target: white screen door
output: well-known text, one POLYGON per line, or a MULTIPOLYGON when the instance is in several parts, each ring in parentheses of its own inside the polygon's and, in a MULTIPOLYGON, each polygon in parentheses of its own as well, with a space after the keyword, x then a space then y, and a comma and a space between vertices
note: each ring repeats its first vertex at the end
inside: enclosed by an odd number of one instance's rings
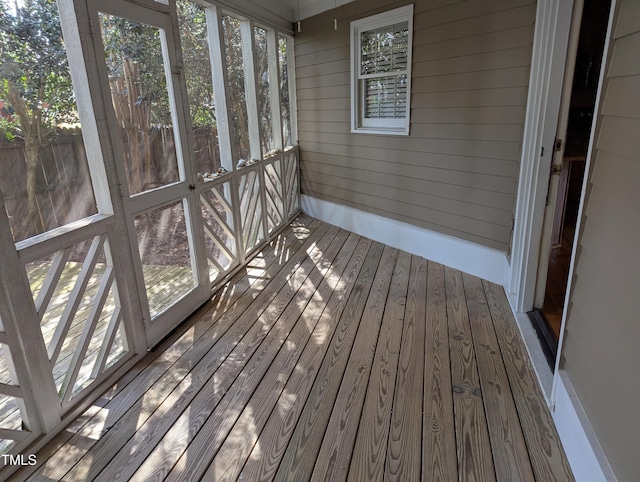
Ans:
POLYGON ((112 109, 109 126, 121 182, 130 240, 134 254, 134 268, 145 320, 148 346, 153 346, 206 300, 210 294, 206 257, 191 157, 186 134, 187 129, 181 73, 176 57, 175 33, 168 6, 150 1, 147 7, 115 0, 106 4, 89 0, 90 14, 98 56, 105 59, 101 66, 103 84, 110 93, 112 109))

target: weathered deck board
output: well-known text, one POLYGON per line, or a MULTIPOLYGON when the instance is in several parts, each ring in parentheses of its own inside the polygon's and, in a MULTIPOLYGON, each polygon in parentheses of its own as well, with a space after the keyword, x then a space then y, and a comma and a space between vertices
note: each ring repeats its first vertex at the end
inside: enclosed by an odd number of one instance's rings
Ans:
POLYGON ((304 480, 573 480, 569 469, 501 287, 307 218, 300 219, 310 227, 307 232, 287 230, 213 297, 212 301, 179 331, 134 367, 124 378, 38 454, 38 466, 21 468, 12 480, 240 480, 245 481, 304 480))
MULTIPOLYGON (((298 241, 294 232, 289 232, 274 241, 270 249, 265 250, 262 259, 256 258, 223 289, 213 297, 210 308, 177 340, 168 340, 153 353, 139 363, 140 372, 116 385, 123 388, 110 396, 108 403, 84 424, 80 424, 77 430, 69 429, 58 435, 52 444, 47 445, 44 450, 47 455, 38 459, 36 478, 42 473, 54 480, 59 479, 96 444, 103 427, 111 427, 155 385, 169 383, 169 368, 176 372, 187 370, 197 362, 239 317, 242 313, 255 303, 260 303, 260 293, 281 270, 280 263, 298 263, 303 255, 297 255, 300 250, 309 246, 312 240, 298 241), (209 343, 202 341, 206 333, 209 343), (40 463, 45 462, 47 466, 40 468, 40 463)), ((316 228, 315 222, 302 229, 313 235, 316 228)), ((322 233, 326 232, 326 226, 322 227, 322 233)))
POLYGON ((479 373, 497 479, 513 481, 533 481, 534 477, 512 394, 509 389, 509 384, 488 309, 484 291, 481 280, 467 274, 463 274, 463 282, 479 373))
POLYGON ((480 385, 474 345, 472 337, 467 306, 460 272, 446 267, 445 274, 447 305, 447 316, 449 324, 449 337, 453 399, 459 476, 462 480, 469 481, 489 482, 495 480, 495 475, 485 411, 483 404, 483 395, 480 385))
POLYGON ((295 431, 275 477, 276 481, 299 480, 307 480, 311 477, 327 426, 330 420, 332 412, 351 353, 358 357, 361 353, 359 341, 366 337, 372 325, 381 319, 395 261, 397 250, 385 248, 380 266, 376 263, 363 271, 364 276, 359 279, 359 284, 354 291, 353 301, 345 312, 346 318, 344 322, 348 327, 344 338, 333 344, 324 362, 311 395, 299 420, 295 431), (363 324, 368 327, 360 329, 363 324))
MULTIPOLYGON (((126 472, 143 462, 144 458, 179 418, 199 425, 219 402, 246 364, 250 367, 248 372, 267 369, 258 363, 261 353, 254 354, 306 279, 313 264, 311 253, 327 248, 339 229, 330 226, 316 244, 311 242, 307 250, 303 249, 294 260, 295 270, 292 277, 283 269, 260 295, 261 301, 255 308, 245 310, 212 347, 207 342, 207 337, 200 338, 206 342, 199 344, 203 355, 194 367, 185 367, 183 373, 175 369, 168 375, 172 382, 158 390, 155 385, 143 398, 141 406, 134 406, 125 415, 96 445, 90 457, 84 457, 62 480, 68 481, 93 480, 108 466, 115 468, 115 473, 106 470, 104 480, 127 480, 126 472), (162 402, 158 406, 156 400, 162 402)), ((232 318, 238 314, 231 312, 228 318, 232 318)), ((182 437, 182 432, 178 431, 178 437, 182 437)))
MULTIPOLYGON (((296 327, 296 321, 307 305, 313 293, 313 286, 321 282, 324 273, 313 266, 321 257, 326 256, 328 269, 345 240, 347 232, 341 232, 332 240, 329 234, 321 240, 290 281, 278 294, 269 308, 271 312, 261 317, 234 350, 222 366, 220 376, 211 377, 216 383, 215 390, 203 390, 205 395, 213 392, 214 396, 200 397, 191 404, 198 416, 183 417, 183 432, 188 432, 188 448, 176 462, 181 470, 169 473, 167 480, 199 480, 213 457, 227 438, 230 431, 262 380, 269 376, 268 370, 272 363, 282 369, 282 364, 274 361, 279 353, 282 346, 296 327)), ((99 480, 117 480, 121 478, 120 471, 127 480, 129 467, 135 464, 128 462, 122 470, 115 464, 119 471, 102 473, 99 480)), ((330 234, 337 234, 332 229, 330 234)), ((258 398, 255 403, 261 403, 258 398)), ((174 447, 176 441, 172 439, 174 447)))
MULTIPOLYGON (((396 263, 377 341, 366 393, 362 392, 363 405, 359 425, 357 418, 348 413, 355 427, 351 432, 347 431, 347 421, 336 417, 344 434, 340 434, 334 427, 336 442, 335 453, 328 452, 326 463, 319 457, 316 469, 329 467, 329 461, 335 465, 335 469, 329 473, 321 473, 323 480, 341 480, 348 471, 349 480, 383 480, 390 425, 398 360, 397 354, 400 350, 408 286, 411 257, 406 253, 401 253, 396 263), (350 437, 355 438, 355 446, 352 454, 349 458, 349 448, 338 451, 341 445, 351 446, 350 437)), ((348 378, 340 391, 348 395, 347 400, 355 407, 345 406, 350 410, 356 411, 360 408, 355 403, 350 381, 348 378)), ((367 362, 360 366, 353 366, 354 371, 360 376, 366 376, 367 362)), ((336 404, 335 410, 341 410, 340 404, 336 404)), ((375 330, 371 327, 372 335, 375 330)))
POLYGON ((495 284, 483 281, 489 307, 510 385, 527 445, 529 456, 536 480, 573 480, 572 473, 560 443, 543 395, 537 382, 536 377, 512 315, 503 289, 495 284))
POLYGON ((323 360, 329 348, 328 339, 340 344, 348 325, 342 323, 344 312, 361 270, 366 273, 365 258, 371 249, 378 254, 372 258, 378 260, 382 252, 382 245, 371 247, 371 240, 362 239, 351 260, 351 269, 343 279, 344 287, 333 292, 321 316, 319 324, 330 324, 330 332, 312 335, 311 341, 300 360, 298 369, 294 371, 267 422, 260 437, 261 444, 254 446, 245 463, 240 476, 244 480, 269 480, 273 477, 291 437, 294 429, 307 400, 323 360), (339 324, 334 321, 340 319, 339 324))
MULTIPOLYGON (((318 325, 326 301, 335 289, 359 240, 356 235, 352 235, 347 241, 332 266, 327 266, 323 271, 324 278, 318 286, 287 340, 285 346, 281 349, 273 363, 279 370, 272 370, 262 379, 252 398, 256 401, 247 406, 206 471, 204 475, 204 480, 233 481, 237 479, 246 459, 256 443, 275 404, 282 394, 286 382, 291 375, 311 337, 325 335, 333 324, 326 318, 324 325, 318 325)), ((177 471, 177 480, 183 471, 177 471)))
POLYGON ((447 321, 447 306, 445 288, 445 274, 443 265, 429 261, 426 298, 426 318, 425 359, 422 432, 423 436, 422 469, 422 481, 453 481, 458 480, 458 469, 456 453, 456 442, 454 426, 453 394, 452 387, 449 339, 449 333, 447 321))
POLYGON ((412 259, 407 300, 394 401, 393 405, 385 474, 385 480, 393 481, 420 480, 421 472, 421 458, 422 426, 414 421, 421 419, 423 407, 423 393, 425 350, 426 308, 425 299, 427 291, 427 260, 413 255, 412 259))

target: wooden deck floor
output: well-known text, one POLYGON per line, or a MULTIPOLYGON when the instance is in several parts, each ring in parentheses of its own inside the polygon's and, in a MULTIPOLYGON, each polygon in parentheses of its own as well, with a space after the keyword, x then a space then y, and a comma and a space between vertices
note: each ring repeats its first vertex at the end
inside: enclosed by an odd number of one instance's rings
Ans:
POLYGON ((303 216, 258 256, 177 333, 148 356, 37 455, 39 464, 17 473, 14 480, 169 480, 173 481, 274 480, 390 480, 567 481, 573 479, 501 287, 303 216))
MULTIPOLYGON (((56 362, 52 369, 57 389, 62 390, 65 376, 70 370, 70 365, 88 318, 106 266, 102 263, 97 263, 94 274, 88 283, 56 362)), ((171 266, 144 265, 143 269, 148 289, 149 303, 159 313, 191 288, 192 277, 190 268, 171 266)), ((41 329, 45 345, 49 346, 68 302, 82 266, 81 262, 68 262, 51 297, 48 307, 42 318, 41 329)), ((115 308, 114 296, 110 294, 106 300, 87 350, 75 385, 77 393, 92 381, 92 370, 106 334, 111 316, 115 308)), ((20 429, 23 421, 18 405, 14 398, 2 397, 0 401, 0 428, 20 429)), ((38 295, 51 267, 51 262, 38 262, 28 265, 27 272, 34 298, 38 295)), ((128 350, 118 331, 113 344, 112 354, 123 354, 128 350)), ((7 363, 0 363, 0 383, 13 384, 7 363)), ((0 454, 10 449, 13 441, 4 438, 0 443, 0 454)), ((0 343, 0 361, 5 362, 3 348, 0 343)))

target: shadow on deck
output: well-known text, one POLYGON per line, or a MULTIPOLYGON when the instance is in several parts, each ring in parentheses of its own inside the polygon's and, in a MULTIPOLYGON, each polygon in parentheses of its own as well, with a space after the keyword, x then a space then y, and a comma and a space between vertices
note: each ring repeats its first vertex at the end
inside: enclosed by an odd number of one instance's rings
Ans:
POLYGON ((38 464, 15 473, 14 480, 246 480, 459 480, 572 480, 571 473, 502 288, 493 284, 303 216, 259 254, 178 331, 145 358, 37 454, 38 464))

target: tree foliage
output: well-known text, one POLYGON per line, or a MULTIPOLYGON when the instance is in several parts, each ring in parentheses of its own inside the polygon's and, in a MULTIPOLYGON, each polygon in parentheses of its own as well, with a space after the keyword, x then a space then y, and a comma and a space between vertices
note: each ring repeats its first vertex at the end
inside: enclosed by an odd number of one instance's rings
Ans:
POLYGON ((0 98, 7 102, 14 115, 3 122, 4 134, 7 138, 19 137, 24 140, 27 171, 27 216, 24 222, 30 225, 37 214, 36 177, 41 146, 50 141, 55 134, 55 127, 62 122, 76 122, 77 116, 60 24, 55 0, 25 0, 21 6, 16 1, 13 12, 5 2, 0 3, 0 98))
POLYGON ((46 143, 54 132, 54 128, 61 123, 77 123, 77 115, 59 19, 55 0, 26 0, 22 6, 18 5, 15 11, 10 11, 7 4, 0 2, 0 78, 2 82, 0 89, 0 98, 8 102, 15 113, 14 121, 11 127, 15 136, 24 137, 36 134, 40 143, 46 143))
MULTIPOLYGON (((24 141, 27 178, 28 213, 30 217, 37 213, 36 172, 39 167, 39 150, 54 138, 58 127, 64 124, 78 124, 79 119, 55 0, 0 0, 0 136, 24 141)), ((140 192, 146 184, 157 182, 152 177, 160 164, 172 171, 176 164, 175 153, 161 152, 152 147, 154 133, 172 130, 172 117, 160 29, 107 14, 100 14, 100 29, 113 105, 120 128, 125 166, 133 192, 140 192), (157 156, 166 158, 158 164, 157 156)), ((187 87, 191 120, 194 128, 211 129, 211 135, 216 137, 217 129, 205 7, 188 0, 178 0, 176 4, 180 34, 182 71, 187 87)), ((242 41, 240 20, 223 14, 222 22, 224 47, 227 69, 227 84, 232 120, 232 135, 239 157, 249 158, 249 140, 242 41)), ((269 76, 267 71, 266 32, 258 27, 253 31, 256 58, 259 118, 264 152, 274 148, 269 93, 269 76)), ((280 40, 278 44, 281 67, 281 85, 287 84, 286 61, 282 62, 287 43, 280 40)), ((283 92, 283 115, 288 118, 288 89, 283 92)), ((161 150, 168 146, 163 136, 161 150)))
POLYGON ((208 37, 205 9, 201 6, 189 0, 180 0, 176 3, 185 77, 189 97, 191 121, 194 127, 216 127, 214 96, 210 64, 210 55, 207 35, 208 37))

